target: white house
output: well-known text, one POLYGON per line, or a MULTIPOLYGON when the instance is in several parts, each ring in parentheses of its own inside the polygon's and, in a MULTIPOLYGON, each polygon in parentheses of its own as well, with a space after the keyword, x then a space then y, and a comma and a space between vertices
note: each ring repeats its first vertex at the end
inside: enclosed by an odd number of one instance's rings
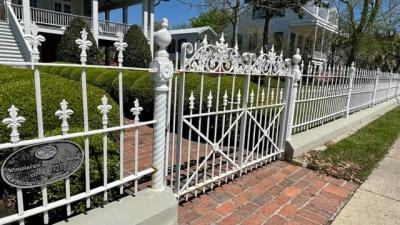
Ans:
POLYGON ((45 36, 47 40, 42 47, 42 53, 41 60, 48 61, 54 60, 55 53, 54 48, 65 29, 74 18, 78 17, 82 17, 90 27, 98 45, 106 49, 106 55, 109 51, 109 47, 113 46, 113 42, 117 41, 117 32, 126 33, 130 26, 128 19, 129 15, 128 10, 128 6, 142 4, 142 29, 149 42, 153 53, 154 13, 154 0, 53 0, 0 0, 0 34, 0 61, 14 60, 25 61, 30 59, 29 49, 23 39, 24 35, 30 34, 30 25, 34 22, 38 25, 40 33, 45 36), (110 22, 110 11, 116 9, 122 9, 122 22, 110 22), (101 14, 104 19, 98 19, 101 14))
POLYGON ((175 61, 176 53, 181 51, 181 45, 186 42, 190 43, 194 46, 195 50, 201 43, 207 34, 207 36, 208 40, 212 41, 216 39, 218 35, 217 34, 211 27, 207 26, 203 27, 191 28, 180 29, 170 30, 170 33, 172 37, 172 41, 170 45, 167 50, 170 54, 170 58, 175 61))
MULTIPOLYGON (((296 48, 300 49, 304 57, 309 59, 316 63, 327 61, 331 55, 331 44, 333 39, 340 34, 338 24, 338 13, 336 8, 322 8, 310 3, 303 7, 304 13, 304 17, 300 18, 292 9, 283 9, 280 14, 271 19, 269 25, 269 34, 268 43, 269 47, 275 44, 275 50, 283 50, 285 54, 290 55, 294 53, 296 48)), ((242 50, 249 50, 253 51, 257 49, 261 49, 264 26, 263 9, 248 6, 240 13, 238 30, 240 46, 242 50)), ((228 27, 225 32, 232 35, 232 27, 228 27)))

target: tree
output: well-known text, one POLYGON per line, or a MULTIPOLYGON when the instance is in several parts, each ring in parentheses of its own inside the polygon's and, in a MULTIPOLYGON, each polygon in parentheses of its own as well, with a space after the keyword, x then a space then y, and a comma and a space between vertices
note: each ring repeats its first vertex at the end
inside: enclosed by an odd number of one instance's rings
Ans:
POLYGON ((302 7, 310 1, 314 1, 314 4, 321 6, 328 6, 320 0, 263 0, 249 0, 248 3, 254 7, 258 8, 259 10, 263 10, 264 25, 263 34, 263 46, 266 46, 268 43, 269 23, 271 19, 275 16, 279 16, 282 9, 292 9, 301 18, 305 15, 302 7))
POLYGON ((81 32, 84 28, 88 33, 88 40, 92 42, 92 46, 87 50, 87 64, 99 64, 100 60, 102 56, 101 52, 97 45, 90 28, 82 18, 76 17, 78 18, 73 19, 70 24, 66 29, 62 37, 58 46, 57 55, 57 60, 61 62, 74 63, 80 63, 80 58, 81 50, 75 42, 75 40, 81 38, 81 32))
MULTIPOLYGON (((206 9, 205 13, 200 14, 199 18, 199 22, 195 21, 195 27, 208 25, 212 27, 216 32, 222 32, 229 23, 233 26, 232 39, 232 44, 239 42, 238 34, 239 14, 241 9, 244 5, 241 0, 204 0, 200 3, 197 4, 192 1, 182 0, 178 0, 178 1, 191 7, 196 7, 206 9)), ((192 19, 196 21, 196 18, 192 19)))
POLYGON ((209 11, 203 12, 197 17, 196 18, 192 18, 190 21, 192 27, 197 27, 210 26, 215 32, 219 33, 223 32, 225 28, 230 22, 231 12, 227 11, 223 11, 215 9, 210 9, 209 11))
POLYGON ((346 9, 343 16, 343 20, 345 31, 348 35, 348 39, 346 44, 348 48, 348 57, 347 64, 349 65, 353 62, 357 61, 359 51, 361 47, 362 41, 367 33, 374 23, 377 17, 379 10, 381 6, 381 0, 362 0, 358 1, 342 0, 338 0, 344 4, 346 9), (357 15, 359 11, 359 16, 357 15))
POLYGON ((133 24, 129 29, 125 35, 124 40, 128 45, 124 53, 124 60, 123 65, 126 66, 133 67, 148 68, 151 61, 151 54, 150 47, 143 33, 139 27, 133 24))

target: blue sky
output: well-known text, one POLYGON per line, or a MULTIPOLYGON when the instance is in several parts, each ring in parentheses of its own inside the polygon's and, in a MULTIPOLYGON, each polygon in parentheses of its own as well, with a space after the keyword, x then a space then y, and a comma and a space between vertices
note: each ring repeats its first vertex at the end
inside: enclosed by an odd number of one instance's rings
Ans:
MULTIPOLYGON (((155 11, 156 21, 160 21, 163 17, 168 18, 170 27, 172 27, 177 24, 188 23, 189 19, 195 17, 200 13, 200 9, 191 7, 187 5, 181 3, 176 0, 171 0, 168 2, 161 2, 161 4, 156 7, 155 11)), ((128 19, 128 23, 141 24, 142 19, 141 16, 141 4, 134 6, 130 6, 128 9, 129 18, 128 19)), ((110 12, 110 20, 116 22, 122 22, 122 10, 114 10, 110 12)), ((101 19, 104 15, 99 15, 101 19)))

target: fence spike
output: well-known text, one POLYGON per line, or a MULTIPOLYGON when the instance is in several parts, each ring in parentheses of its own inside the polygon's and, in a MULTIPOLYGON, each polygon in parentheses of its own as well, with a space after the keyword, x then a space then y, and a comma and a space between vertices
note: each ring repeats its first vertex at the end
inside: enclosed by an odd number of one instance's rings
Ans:
POLYGON ((226 107, 228 103, 228 98, 227 91, 226 89, 223 97, 223 106, 226 107))
POLYGON ((17 108, 13 105, 8 109, 9 115, 11 117, 6 118, 2 120, 2 123, 12 130, 10 135, 11 139, 11 143, 16 143, 20 140, 19 137, 18 127, 21 127, 21 123, 25 122, 26 121, 24 117, 20 116, 18 116, 18 108, 17 108))
POLYGON ((134 106, 135 107, 131 108, 130 112, 132 113, 135 118, 134 119, 135 121, 139 121, 139 116, 141 113, 142 110, 143 112, 143 108, 139 106, 139 100, 136 98, 134 102, 134 106))
POLYGON ((212 102, 213 98, 211 90, 210 90, 209 94, 207 98, 208 99, 207 106, 209 108, 213 107, 212 106, 212 102))
POLYGON ((107 114, 109 113, 112 108, 112 106, 108 104, 108 99, 105 95, 101 98, 102 104, 97 107, 97 108, 100 112, 102 115, 102 122, 103 126, 107 126, 108 122, 108 118, 107 114))
POLYGON ((67 134, 69 130, 69 127, 68 120, 73 113, 74 113, 73 110, 69 109, 68 108, 68 102, 64 99, 63 99, 60 104, 60 108, 62 109, 56 111, 55 115, 62 121, 61 128, 62 128, 62 132, 63 134, 67 134))
POLYGON ((194 102, 195 98, 193 94, 193 92, 192 90, 189 98, 189 109, 192 110, 194 109, 194 102))

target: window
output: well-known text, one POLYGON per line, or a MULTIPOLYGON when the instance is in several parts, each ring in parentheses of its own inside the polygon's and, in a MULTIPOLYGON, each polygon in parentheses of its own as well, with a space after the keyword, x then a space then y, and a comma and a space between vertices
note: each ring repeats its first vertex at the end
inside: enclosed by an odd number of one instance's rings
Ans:
POLYGON ((293 54, 295 51, 295 44, 296 34, 294 33, 290 33, 289 48, 290 54, 293 54))
POLYGON ((71 0, 61 0, 54 2, 54 10, 58 12, 71 13, 71 0))
POLYGON ((30 0, 30 6, 34 8, 37 8, 38 6, 38 0, 30 0))
POLYGON ((283 50, 283 45, 284 33, 282 32, 276 32, 274 33, 273 42, 274 46, 277 51, 283 50))
POLYGON ((55 2, 54 5, 54 10, 58 12, 62 12, 62 4, 59 2, 55 2))

